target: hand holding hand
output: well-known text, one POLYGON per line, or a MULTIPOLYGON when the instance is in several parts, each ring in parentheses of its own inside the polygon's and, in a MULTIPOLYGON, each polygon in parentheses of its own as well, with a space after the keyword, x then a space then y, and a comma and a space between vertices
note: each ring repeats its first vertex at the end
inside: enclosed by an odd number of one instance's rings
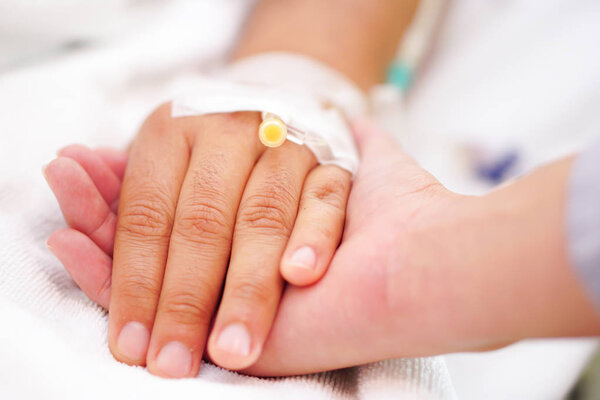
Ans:
POLYGON ((319 166, 308 148, 287 142, 277 149, 265 149, 257 139, 258 115, 253 113, 180 118, 171 118, 170 105, 164 105, 148 118, 132 146, 126 170, 123 156, 113 161, 106 153, 98 154, 81 147, 67 147, 46 169, 46 176, 72 229, 54 233, 47 242, 86 293, 106 307, 110 306, 109 343, 115 358, 131 364, 147 365, 151 372, 165 376, 179 377, 196 375, 208 336, 208 353, 217 364, 234 370, 248 367, 258 358, 276 312, 283 287, 282 275, 295 284, 311 284, 324 273, 341 236, 351 174, 335 166, 319 166), (82 257, 88 258, 93 277, 82 271, 82 257), (213 315, 226 280, 212 329, 213 315), (114 210, 120 190, 118 217, 114 210), (112 262, 112 275, 106 275, 112 262))
POLYGON ((276 320, 261 357, 247 372, 259 375, 282 375, 314 372, 400 357, 424 356, 455 352, 490 350, 527 338, 598 335, 600 324, 594 307, 567 261, 563 230, 565 188, 571 159, 563 160, 533 173, 519 181, 482 197, 459 195, 448 190, 403 152, 391 138, 367 121, 354 125, 361 157, 361 164, 348 201, 346 226, 342 241, 325 276, 316 284, 305 288, 287 287, 276 320))
MULTIPOLYGON (((305 288, 287 286, 278 315, 261 357, 247 372, 260 375, 281 375, 312 372, 358 364, 399 355, 430 354, 433 337, 425 342, 422 338, 424 327, 417 323, 427 315, 432 319, 447 312, 450 303, 439 309, 434 299, 443 296, 445 281, 439 275, 444 271, 440 268, 429 269, 406 265, 402 278, 391 276, 395 268, 394 257, 409 250, 415 228, 435 219, 436 212, 462 198, 447 190, 399 149, 392 139, 363 123, 356 130, 362 158, 361 167, 354 183, 348 206, 348 217, 343 242, 336 254, 327 275, 316 284, 305 288), (394 315, 405 305, 404 317, 394 315), (404 334, 396 337, 399 325, 404 334)), ((125 155, 104 150, 95 152, 77 147, 68 147, 60 153, 72 160, 59 159, 48 167, 48 177, 67 218, 79 209, 87 208, 100 196, 88 194, 77 198, 56 187, 56 182, 63 182, 73 188, 88 188, 90 192, 107 192, 106 186, 115 187, 110 193, 118 193, 118 186, 106 171, 110 165, 120 177, 127 161, 125 155), (104 160, 104 174, 95 172, 90 166, 91 158, 104 160), (84 172, 76 162, 84 166, 84 172), (56 165, 58 161, 67 165, 56 165)), ((85 293, 104 307, 108 307, 112 258, 102 252, 85 236, 74 229, 57 231, 49 240, 50 246, 85 293)), ((107 199, 108 203, 115 200, 114 196, 107 199)), ((403 259, 410 259, 407 252, 403 259)))
MULTIPOLYGON (((286 287, 277 316, 259 360, 244 372, 259 375, 285 375, 314 372, 396 357, 419 356, 461 351, 493 349, 527 337, 587 335, 600 332, 600 327, 593 308, 566 262, 561 231, 563 184, 568 175, 568 159, 485 197, 462 196, 449 191, 404 153, 393 140, 369 124, 356 124, 356 135, 361 154, 361 165, 348 200, 347 219, 343 239, 324 278, 310 287, 286 287), (558 201, 538 202, 539 197, 558 201)), ((54 249, 84 291, 94 299, 103 291, 110 276, 110 258, 73 233, 74 240, 54 249), (84 256, 91 261, 85 265, 79 263, 84 256)), ((107 164, 114 163, 103 155, 107 164)))

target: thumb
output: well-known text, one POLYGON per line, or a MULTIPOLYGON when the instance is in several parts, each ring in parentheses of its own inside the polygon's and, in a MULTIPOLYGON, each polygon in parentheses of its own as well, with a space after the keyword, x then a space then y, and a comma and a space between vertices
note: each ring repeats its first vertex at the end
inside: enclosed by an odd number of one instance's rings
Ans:
POLYGON ((400 144, 395 140, 393 136, 379 127, 371 120, 366 118, 354 121, 351 125, 354 133, 360 157, 360 161, 359 174, 375 174, 375 176, 381 176, 385 175, 388 179, 401 179, 399 174, 405 174, 408 170, 413 174, 417 173, 422 170, 418 163, 410 156, 403 151, 400 144))
POLYGON ((381 157, 397 155, 398 153, 402 153, 400 146, 391 135, 376 125, 374 121, 368 118, 362 118, 352 122, 351 126, 361 159, 366 159, 374 157, 381 158, 381 157))

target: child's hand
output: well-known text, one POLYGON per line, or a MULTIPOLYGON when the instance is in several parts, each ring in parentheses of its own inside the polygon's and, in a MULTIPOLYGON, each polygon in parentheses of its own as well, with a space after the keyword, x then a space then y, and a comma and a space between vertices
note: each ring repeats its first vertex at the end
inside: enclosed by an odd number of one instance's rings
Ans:
POLYGON ((80 146, 67 147, 46 169, 46 176, 71 229, 57 231, 49 239, 49 245, 87 295, 105 307, 110 305, 109 344, 116 359, 131 364, 147 364, 150 371, 158 375, 180 377, 196 375, 226 274, 227 279, 207 347, 211 359, 221 366, 232 369, 246 368, 258 359, 274 318, 283 286, 279 271, 290 282, 301 285, 312 283, 324 274, 342 234, 346 202, 350 186, 350 173, 334 166, 319 166, 307 148, 287 142, 278 149, 265 149, 257 139, 258 115, 250 113, 229 114, 171 119, 169 104, 161 107, 148 118, 131 148, 128 162, 123 155, 105 151, 93 152, 80 146), (82 272, 89 264, 97 275, 82 272), (114 241, 114 262, 112 278, 110 273, 114 241), (121 192, 118 218, 114 212, 121 192))

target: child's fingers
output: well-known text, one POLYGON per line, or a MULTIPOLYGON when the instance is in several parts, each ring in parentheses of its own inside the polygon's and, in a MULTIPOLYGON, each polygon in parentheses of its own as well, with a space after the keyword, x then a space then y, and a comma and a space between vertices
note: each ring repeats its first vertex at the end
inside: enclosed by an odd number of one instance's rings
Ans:
POLYGON ((58 151, 59 157, 67 157, 72 159, 79 163, 87 173, 108 205, 111 205, 118 200, 120 192, 121 181, 113 171, 96 152, 83 145, 74 144, 66 147, 58 151))
POLYGON ((112 255, 115 234, 116 216, 111 210, 86 171, 75 160, 65 157, 59 157, 46 166, 44 174, 49 185, 55 195, 67 223, 71 227, 87 235, 108 255, 112 255))
POLYGON ((108 166, 118 178, 122 182, 123 178, 128 159, 128 152, 111 148, 105 147, 100 147, 93 150, 108 166))
POLYGON ((47 246, 60 261, 76 283, 89 298, 104 308, 108 310, 110 295, 111 279, 112 259, 88 237, 79 231, 72 229, 61 229, 51 234, 47 242, 47 246))
POLYGON ((296 285, 309 285, 319 280, 325 273, 341 238, 344 225, 346 205, 351 183, 350 173, 336 166, 329 165, 316 167, 308 176, 304 186, 297 218, 292 233, 285 250, 280 267, 281 275, 290 283, 296 285))

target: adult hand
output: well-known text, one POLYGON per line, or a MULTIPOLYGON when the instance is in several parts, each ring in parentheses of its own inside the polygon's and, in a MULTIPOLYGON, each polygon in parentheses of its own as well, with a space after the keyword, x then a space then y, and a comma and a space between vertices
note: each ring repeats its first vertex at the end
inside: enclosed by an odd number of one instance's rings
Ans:
POLYGON ((208 353, 217 364, 230 369, 241 369, 249 366, 258 358, 276 312, 283 287, 280 269, 289 281, 301 284, 313 283, 324 273, 342 233, 347 195, 350 187, 350 173, 334 166, 319 166, 308 148, 287 142, 278 149, 264 149, 257 137, 259 118, 255 113, 224 114, 172 119, 170 104, 161 107, 147 119, 131 148, 127 168, 80 147, 67 147, 45 170, 48 181, 58 199, 66 219, 73 229, 54 233, 47 242, 87 294, 107 308, 110 297, 109 343, 113 356, 128 364, 147 365, 150 372, 167 377, 193 376, 197 374, 209 332, 208 353), (92 263, 93 279, 77 271, 79 258, 86 250, 92 263), (212 327, 212 319, 223 289, 222 298, 212 327), (114 206, 120 190, 117 218, 114 206), (112 260, 112 276, 105 274, 112 260), (122 186, 118 176, 124 172, 122 186))
POLYGON ((317 284, 305 288, 287 287, 276 320, 260 360, 245 372, 260 375, 283 375, 315 372, 392 358, 495 349, 525 338, 599 335, 600 323, 593 305, 568 263, 564 238, 564 206, 571 159, 562 160, 538 170, 520 180, 481 197, 459 195, 448 190, 404 153, 394 141, 375 127, 364 121, 354 126, 361 155, 361 164, 349 197, 344 235, 327 273, 317 284))
MULTIPOLYGON (((560 232, 551 234, 549 227, 561 219, 554 204, 549 209, 550 219, 536 201, 527 201, 523 207, 516 206, 518 199, 509 187, 482 198, 457 195, 449 191, 405 154, 392 139, 367 123, 356 124, 356 135, 361 154, 361 164, 348 202, 346 226, 343 239, 324 278, 310 287, 287 287, 274 324, 260 359, 244 372, 264 376, 309 373, 396 357, 421 356, 451 352, 493 349, 526 337, 593 334, 600 331, 593 309, 565 262, 560 232), (531 242, 539 230, 546 232, 539 241, 531 242)), ((98 250, 63 242, 55 250, 86 293, 92 294, 110 276, 110 259, 83 265, 77 260, 100 258, 98 250)), ((516 189, 529 188, 543 197, 560 199, 560 195, 524 181, 516 189)), ((548 173, 557 181, 564 181, 567 174, 551 170, 530 177, 548 183, 548 173)))

